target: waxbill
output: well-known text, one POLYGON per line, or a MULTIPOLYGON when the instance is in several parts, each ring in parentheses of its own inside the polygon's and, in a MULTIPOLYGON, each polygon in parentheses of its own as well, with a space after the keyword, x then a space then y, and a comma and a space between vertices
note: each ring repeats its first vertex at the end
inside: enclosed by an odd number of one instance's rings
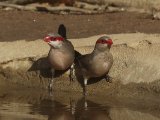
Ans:
MULTIPOLYGON (((75 53, 74 48, 71 42, 64 38, 60 35, 59 34, 51 33, 52 34, 48 34, 44 39, 45 43, 46 41, 50 46, 50 50, 48 54, 48 59, 51 65, 52 69, 51 68, 52 78, 50 82, 49 83, 49 87, 48 85, 49 90, 52 90, 52 86, 55 75, 55 70, 65 70, 69 68, 70 68, 71 71, 73 71, 73 65, 75 57, 75 53)), ((69 76, 72 77, 74 76, 72 75, 69 76)), ((74 72, 70 72, 71 74, 74 72)), ((73 78, 69 78, 71 79, 73 78)))
POLYGON ((100 37, 96 42, 94 50, 89 54, 86 54, 81 56, 77 58, 84 81, 84 94, 86 94, 86 87, 88 79, 93 78, 101 77, 105 76, 107 79, 107 75, 113 63, 113 57, 111 53, 110 54, 110 49, 113 43, 111 39, 107 36, 102 36, 104 37, 100 37))

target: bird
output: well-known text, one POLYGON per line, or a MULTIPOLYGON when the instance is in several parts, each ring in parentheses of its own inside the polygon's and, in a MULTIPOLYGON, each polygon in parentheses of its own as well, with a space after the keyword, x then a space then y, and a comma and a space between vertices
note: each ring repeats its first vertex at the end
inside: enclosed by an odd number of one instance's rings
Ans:
POLYGON ((96 42, 94 49, 90 54, 86 54, 82 55, 81 56, 77 58, 80 69, 83 79, 83 87, 84 95, 86 95, 86 89, 87 83, 90 78, 94 78, 101 77, 105 76, 106 79, 108 79, 108 73, 111 67, 112 67, 113 61, 113 57, 111 53, 110 54, 110 49, 113 43, 112 39, 110 37, 106 36, 101 36, 96 42))
MULTIPOLYGON (((48 55, 48 59, 51 66, 51 70, 52 76, 51 80, 49 82, 49 87, 48 85, 49 90, 52 90, 53 83, 55 75, 55 70, 67 70, 69 67, 71 71, 73 71, 73 70, 75 55, 74 47, 71 42, 57 33, 50 33, 44 37, 44 41, 48 43, 50 47, 50 49, 48 55)), ((69 72, 72 74, 74 72, 69 72)), ((72 75, 69 76, 72 77, 74 76, 72 75)), ((71 79, 73 78, 69 78, 71 79)))

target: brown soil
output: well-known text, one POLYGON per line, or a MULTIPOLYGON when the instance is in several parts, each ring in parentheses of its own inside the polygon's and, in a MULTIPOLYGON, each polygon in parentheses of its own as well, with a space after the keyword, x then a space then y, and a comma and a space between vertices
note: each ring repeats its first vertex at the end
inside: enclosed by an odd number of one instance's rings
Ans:
POLYGON ((43 38, 44 35, 50 32, 57 32, 58 27, 60 24, 64 24, 67 28, 67 32, 68 38, 77 38, 86 37, 99 34, 104 34, 104 33, 108 34, 119 33, 133 33, 137 32, 148 33, 160 33, 160 22, 157 20, 152 20, 150 16, 146 14, 134 13, 122 12, 112 13, 108 13, 97 15, 60 15, 45 13, 36 12, 22 11, 4 11, 0 10, 0 41, 9 41, 25 39, 30 40, 34 40, 39 38, 43 38))

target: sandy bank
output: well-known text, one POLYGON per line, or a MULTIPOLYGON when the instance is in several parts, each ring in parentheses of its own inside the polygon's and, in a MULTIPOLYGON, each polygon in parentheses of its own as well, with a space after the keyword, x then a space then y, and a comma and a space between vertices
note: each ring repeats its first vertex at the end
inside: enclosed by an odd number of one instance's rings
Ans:
MULTIPOLYGON (((132 34, 113 34, 109 35, 113 40, 114 44, 111 50, 114 57, 114 64, 109 74, 113 79, 113 83, 109 84, 104 80, 88 85, 89 93, 104 93, 104 91, 111 91, 105 94, 114 94, 121 91, 121 94, 131 89, 132 95, 136 95, 140 93, 145 95, 145 92, 149 92, 160 93, 160 84, 159 80, 160 76, 160 51, 159 53, 160 45, 160 34, 150 34, 134 33, 132 34), (120 88, 124 87, 124 89, 120 88)), ((6 42, 0 42, 0 49, 1 53, 0 58, 0 68, 1 66, 0 75, 0 80, 10 81, 8 83, 13 83, 22 84, 29 87, 43 88, 47 88, 48 83, 48 79, 51 77, 50 72, 50 68, 47 62, 46 58, 49 48, 49 46, 41 40, 30 41, 20 40, 22 41, 6 42)), ((96 40, 102 35, 97 36, 93 36, 88 38, 78 39, 72 39, 70 40, 74 45, 77 51, 83 54, 88 53, 92 51, 96 40)), ((64 75, 58 74, 55 83, 54 88, 57 90, 61 89, 67 91, 82 91, 80 84, 76 82, 69 86, 69 78, 64 75), (59 79, 63 77, 65 79, 59 79)), ((130 93, 126 94, 130 95, 130 93)))

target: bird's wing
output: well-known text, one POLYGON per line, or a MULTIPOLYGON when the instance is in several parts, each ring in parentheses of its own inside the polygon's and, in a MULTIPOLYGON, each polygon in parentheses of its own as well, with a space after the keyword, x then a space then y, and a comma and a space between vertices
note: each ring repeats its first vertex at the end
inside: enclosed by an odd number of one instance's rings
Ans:
POLYGON ((85 54, 87 55, 83 55, 78 58, 79 63, 82 68, 88 70, 90 68, 92 59, 90 54, 85 54))
POLYGON ((67 50, 68 50, 73 54, 75 54, 74 47, 70 41, 66 40, 65 40, 64 44, 63 44, 67 50))

